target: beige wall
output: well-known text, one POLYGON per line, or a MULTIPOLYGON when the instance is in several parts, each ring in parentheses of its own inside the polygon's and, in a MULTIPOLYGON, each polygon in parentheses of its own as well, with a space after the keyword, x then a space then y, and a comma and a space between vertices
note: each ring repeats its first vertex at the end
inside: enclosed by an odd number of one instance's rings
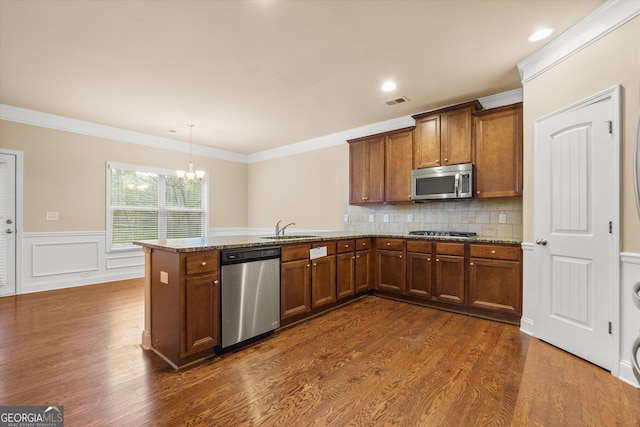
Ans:
POLYGON ((524 242, 533 242, 533 128, 534 120, 619 84, 623 86, 623 123, 621 157, 622 211, 622 251, 640 253, 640 221, 636 206, 633 179, 633 157, 640 110, 640 17, 636 17, 621 27, 578 52, 524 85, 524 172, 523 225, 524 242))
MULTIPOLYGON (((23 232, 85 231, 100 231, 106 229, 106 182, 105 166, 108 161, 171 169, 185 168, 189 159, 187 154, 34 126, 0 120, 0 147, 24 152, 24 215, 23 232), (47 211, 59 212, 59 221, 46 221, 45 215, 47 211)), ((247 223, 247 164, 194 156, 193 160, 197 167, 206 170, 210 176, 210 187, 209 198, 210 212, 209 227, 245 227, 247 223)))
POLYGON ((281 218, 284 224, 295 221, 296 226, 291 229, 343 230, 343 216, 348 199, 349 181, 349 151, 346 142, 338 146, 261 162, 249 165, 249 227, 272 227, 281 218))

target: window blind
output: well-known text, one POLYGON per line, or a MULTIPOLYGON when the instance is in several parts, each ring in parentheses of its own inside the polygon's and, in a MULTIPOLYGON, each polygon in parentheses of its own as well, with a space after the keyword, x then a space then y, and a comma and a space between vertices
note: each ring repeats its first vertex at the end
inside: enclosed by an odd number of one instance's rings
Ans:
POLYGON ((205 236, 206 222, 205 194, 206 180, 197 182, 184 180, 163 171, 129 165, 119 165, 111 163, 107 168, 109 182, 108 227, 110 249, 114 249, 132 247, 132 242, 138 240, 163 239, 201 237, 205 236))

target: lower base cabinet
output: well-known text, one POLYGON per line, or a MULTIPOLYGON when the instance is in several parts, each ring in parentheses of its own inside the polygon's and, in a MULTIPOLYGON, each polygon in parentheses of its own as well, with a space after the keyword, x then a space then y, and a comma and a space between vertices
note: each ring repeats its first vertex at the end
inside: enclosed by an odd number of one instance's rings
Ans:
POLYGON ((435 297, 440 301, 458 305, 465 305, 465 244, 461 243, 438 243, 435 244, 436 248, 435 265, 435 297))
POLYGON ((376 289, 386 291, 403 294, 405 291, 405 274, 404 241, 401 239, 390 239, 378 238, 376 241, 376 289))
POLYGON ((474 307, 495 312, 518 315, 522 315, 522 268, 520 248, 494 245, 471 245, 470 254, 469 304, 474 307))
POLYGON ((151 250, 151 323, 152 349, 176 368, 180 367, 200 359, 214 355, 214 349, 220 342, 220 314, 219 251, 199 252, 195 254, 171 252, 159 250, 151 250))
POLYGON ((406 241, 406 275, 407 295, 428 299, 432 297, 433 255, 433 243, 429 241, 406 241))

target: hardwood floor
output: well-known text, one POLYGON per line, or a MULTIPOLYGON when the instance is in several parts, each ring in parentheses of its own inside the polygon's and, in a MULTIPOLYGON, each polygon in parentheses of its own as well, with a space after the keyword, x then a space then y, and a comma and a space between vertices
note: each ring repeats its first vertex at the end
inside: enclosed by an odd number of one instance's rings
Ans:
POLYGON ((259 343, 176 373, 153 353, 139 348, 143 322, 143 285, 141 279, 11 297, 0 298, 0 405, 62 405, 67 426, 179 426, 228 426, 245 425, 312 426, 377 425, 423 426, 636 426, 640 424, 640 391, 582 360, 519 332, 517 327, 375 297, 367 297, 302 324, 283 331, 259 343))

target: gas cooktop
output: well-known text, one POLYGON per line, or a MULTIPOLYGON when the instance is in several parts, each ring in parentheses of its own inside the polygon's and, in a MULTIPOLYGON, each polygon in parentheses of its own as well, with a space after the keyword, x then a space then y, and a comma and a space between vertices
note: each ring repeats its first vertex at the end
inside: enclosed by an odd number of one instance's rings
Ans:
POLYGON ((467 232, 445 231, 439 231, 421 230, 416 231, 410 231, 408 235, 418 235, 438 237, 463 238, 468 238, 475 237, 477 233, 473 232, 467 232))

